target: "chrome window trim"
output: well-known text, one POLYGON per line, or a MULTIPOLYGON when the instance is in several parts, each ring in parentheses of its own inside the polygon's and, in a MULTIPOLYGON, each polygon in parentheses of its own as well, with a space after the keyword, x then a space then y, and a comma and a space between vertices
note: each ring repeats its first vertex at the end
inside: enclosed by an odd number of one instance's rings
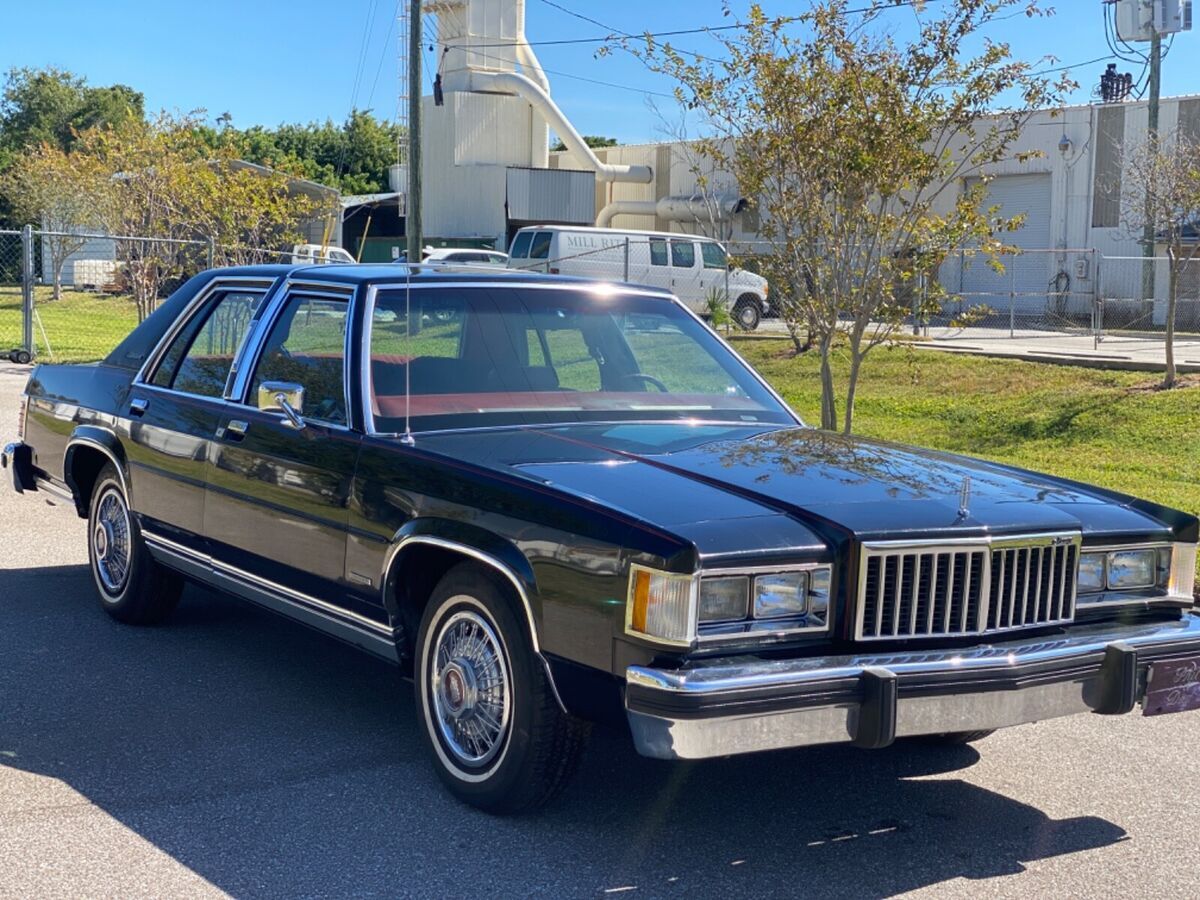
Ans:
MULTIPOLYGON (((135 375, 133 385, 150 384, 149 375, 156 370, 162 356, 178 334, 194 317, 214 292, 232 287, 253 286, 260 288, 265 297, 270 295, 272 286, 278 279, 259 276, 219 276, 201 288, 152 350, 135 375)), ((247 341, 244 337, 239 353, 244 352, 247 341)), ((232 365, 236 366, 239 358, 236 354, 232 365)), ((252 334, 255 328, 250 328, 246 335, 252 334)), ((174 391, 180 395, 187 392, 174 391)))
MULTIPOLYGON (((345 302, 347 306, 345 333, 343 343, 343 398, 347 421, 343 424, 315 418, 305 415, 306 420, 334 430, 349 432, 353 430, 352 383, 352 337, 359 295, 354 286, 341 282, 332 282, 323 286, 333 290, 310 289, 311 282, 287 279, 275 294, 263 311, 253 332, 253 340, 247 342, 243 357, 235 362, 236 376, 227 395, 229 402, 236 405, 257 410, 247 395, 251 378, 261 360, 261 354, 267 339, 290 299, 296 295, 345 302)), ((269 415, 276 415, 265 411, 259 411, 269 415)), ((278 414, 280 421, 284 418, 282 414, 278 414)))
MULTIPOLYGON (((376 432, 371 402, 370 377, 370 342, 377 295, 380 290, 426 289, 519 287, 524 288, 585 291, 601 289, 606 291, 614 289, 623 294, 661 299, 680 309, 707 330, 724 348, 780 406, 796 426, 807 427, 803 420, 771 385, 722 337, 684 303, 669 293, 651 289, 632 288, 619 283, 599 282, 584 284, 549 282, 455 282, 412 285, 408 281, 378 283, 368 285, 363 306, 361 360, 359 386, 362 395, 363 429, 368 436, 397 437, 401 432, 376 432)), ((464 432, 494 428, 525 427, 521 425, 507 425, 413 431, 412 435, 464 432)), ((581 423, 572 421, 553 423, 541 423, 532 427, 544 428, 581 423)), ((723 420, 704 420, 710 424, 750 425, 751 423, 723 420)), ((650 420, 627 420, 623 424, 642 423, 650 420)), ((688 420, 662 420, 670 422, 692 421, 688 420)), ((757 423, 768 426, 777 423, 757 423)), ((583 424, 600 424, 592 421, 583 424)))
POLYGON ((1073 585, 1069 606, 1070 614, 1054 620, 1001 628, 986 628, 991 601, 991 566, 993 551, 1018 547, 1041 547, 1062 545, 1064 541, 1076 547, 1076 566, 1082 551, 1082 531, 1057 531, 1022 535, 1002 535, 946 540, 908 539, 861 542, 853 600, 855 606, 853 640, 863 642, 910 640, 930 640, 1000 634, 1069 623, 1074 620, 1077 610, 1077 577, 1073 585), (901 555, 914 550, 924 553, 952 553, 976 550, 985 550, 980 578, 979 620, 981 628, 971 631, 955 631, 950 634, 864 636, 865 594, 869 558, 901 555))
POLYGON ((734 634, 705 635, 699 631, 705 625, 731 625, 783 621, 786 617, 757 619, 753 615, 753 578, 758 575, 785 572, 810 572, 820 569, 830 569, 832 579, 836 564, 831 561, 741 567, 700 569, 698 573, 696 639, 699 646, 715 643, 735 644, 752 643, 765 640, 776 640, 801 635, 823 634, 830 632, 833 609, 832 596, 825 623, 820 626, 807 626, 770 630, 765 628, 760 630, 734 634), (700 624, 699 619, 700 586, 705 578, 742 577, 750 578, 748 589, 748 616, 744 619, 721 620, 700 624))
POLYGON ((312 607, 310 610, 334 619, 347 619, 356 625, 389 637, 394 637, 394 629, 353 611, 254 574, 238 567, 216 560, 209 554, 201 553, 155 533, 143 529, 142 534, 145 539, 212 569, 234 577, 254 586, 270 590, 297 604, 312 607))
POLYGON ((510 582, 521 601, 534 654, 541 662, 557 704, 564 713, 568 711, 560 696, 548 661, 542 652, 531 602, 525 587, 512 569, 495 557, 469 545, 430 535, 410 535, 393 541, 385 557, 380 577, 381 591, 386 591, 388 575, 391 571, 393 562, 400 551, 411 544, 425 544, 460 553, 492 568, 501 574, 510 582))

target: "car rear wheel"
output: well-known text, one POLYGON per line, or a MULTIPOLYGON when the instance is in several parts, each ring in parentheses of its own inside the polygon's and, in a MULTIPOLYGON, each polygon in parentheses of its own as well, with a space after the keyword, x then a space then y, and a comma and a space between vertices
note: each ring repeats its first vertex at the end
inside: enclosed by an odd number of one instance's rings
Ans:
POLYGON ((88 523, 88 545, 90 566, 103 609, 112 617, 127 624, 146 625, 161 622, 173 611, 179 600, 183 584, 182 577, 156 563, 148 552, 129 508, 123 484, 115 467, 108 463, 99 474, 92 493, 88 523))
POLYGON ((438 584, 421 620, 417 643, 415 690, 422 735, 441 780, 458 799, 491 813, 510 814, 537 808, 553 798, 574 772, 589 727, 561 711, 540 660, 534 652, 525 622, 516 613, 505 589, 488 569, 471 562, 455 566, 438 584))
POLYGON ((757 298, 751 295, 743 295, 736 303, 733 310, 733 318, 738 327, 746 331, 755 331, 760 323, 761 311, 760 303, 757 298))

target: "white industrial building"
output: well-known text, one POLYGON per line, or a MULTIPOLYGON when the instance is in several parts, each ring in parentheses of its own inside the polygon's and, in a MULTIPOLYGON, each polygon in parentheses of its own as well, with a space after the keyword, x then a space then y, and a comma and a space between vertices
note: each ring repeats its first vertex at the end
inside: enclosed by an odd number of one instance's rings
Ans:
MULTIPOLYGON (((718 223, 712 223, 713 204, 697 200, 696 159, 684 143, 663 143, 589 149, 551 97, 550 84, 525 36, 525 0, 435 0, 424 8, 438 17, 441 103, 428 96, 423 101, 424 233, 433 239, 477 241, 504 249, 518 227, 529 224, 600 224, 629 229, 703 231, 729 241, 737 251, 754 252, 759 221, 751 203, 743 203, 730 176, 707 171, 708 197, 718 194, 718 223), (546 153, 551 130, 566 144, 566 152, 546 153)), ((1024 226, 1003 240, 1028 252, 1000 275, 984 264, 943 265, 942 281, 962 296, 1016 295, 1029 305, 1045 304, 1048 289, 1088 305, 1095 297, 1139 298, 1141 289, 1140 232, 1122 220, 1121 146, 1139 143, 1147 128, 1147 102, 1127 102, 1068 107, 1036 113, 1013 148, 1013 160, 994 167, 989 196, 1005 215, 1025 214, 1024 226), (1041 154, 1022 162, 1016 158, 1030 150, 1041 154)), ((1163 99, 1160 108, 1160 133, 1180 131, 1200 138, 1200 95, 1163 99)), ((1155 291, 1161 299, 1166 289, 1165 268, 1160 265, 1155 291)), ((1184 294, 1197 295, 1196 286, 1184 285, 1184 294)))

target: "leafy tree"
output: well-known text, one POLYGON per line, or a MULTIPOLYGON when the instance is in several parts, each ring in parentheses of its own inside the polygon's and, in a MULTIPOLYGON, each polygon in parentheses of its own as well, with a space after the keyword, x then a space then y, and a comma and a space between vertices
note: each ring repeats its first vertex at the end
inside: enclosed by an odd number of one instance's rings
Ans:
POLYGON ((1177 373, 1174 346, 1178 299, 1181 277, 1200 255, 1200 139, 1178 131, 1173 135, 1150 138, 1123 151, 1123 218, 1128 229, 1139 234, 1147 223, 1154 230, 1157 244, 1165 246, 1168 257, 1168 282, 1165 345, 1165 372, 1162 386, 1169 389, 1177 383, 1177 373))
POLYGON ((219 130, 204 129, 205 139, 214 148, 228 149, 244 160, 263 165, 336 188, 347 194, 373 193, 387 190, 387 171, 397 161, 397 148, 401 135, 397 125, 376 118, 368 111, 356 110, 340 126, 327 119, 324 123, 286 124, 273 129, 257 125, 240 131, 227 124, 219 130))
POLYGON ((82 248, 87 241, 78 233, 96 228, 106 187, 104 174, 96 159, 66 152, 51 143, 42 143, 27 150, 16 158, 0 179, 0 190, 8 200, 16 215, 27 221, 37 222, 44 229, 43 240, 51 265, 53 280, 53 300, 61 299, 62 274, 67 257, 82 248))
POLYGON ((65 150, 71 147, 78 132, 101 125, 119 125, 129 120, 142 120, 144 116, 144 99, 142 94, 125 85, 89 88, 84 79, 64 70, 48 67, 43 69, 15 68, 8 71, 0 103, 0 145, 10 156, 29 146, 49 144, 65 150))
MULTIPOLYGON (((604 148, 617 146, 618 142, 616 139, 603 136, 589 135, 584 135, 583 140, 588 147, 595 148, 604 148)), ((563 141, 559 138, 551 148, 552 151, 565 151, 567 148, 563 141)))
POLYGON ((319 213, 317 200, 290 190, 289 178, 282 173, 238 168, 232 146, 212 149, 196 117, 177 118, 162 114, 150 123, 128 122, 122 127, 93 129, 82 134, 72 157, 96 165, 106 176, 100 219, 108 234, 137 236, 154 240, 117 240, 118 255, 141 319, 154 309, 164 286, 174 279, 205 264, 210 253, 217 264, 235 264, 278 258, 279 252, 300 239, 302 224, 319 213))
POLYGON ((743 194, 757 200, 761 235, 771 250, 763 265, 798 350, 802 329, 810 329, 821 356, 822 428, 852 431, 855 395, 861 364, 871 349, 889 340, 910 311, 911 286, 952 248, 972 246, 994 255, 1002 246, 997 236, 1020 220, 1000 220, 985 205, 989 166, 1011 156, 1011 147, 1034 108, 1052 105, 1066 85, 1035 76, 1032 65, 1013 59, 1007 45, 986 40, 987 26, 1016 11, 1039 15, 1031 0, 953 0, 922 10, 911 42, 888 33, 878 18, 889 4, 823 0, 796 16, 771 18, 756 4, 739 20, 727 4, 725 11, 740 27, 711 35, 723 45, 715 57, 693 58, 653 39, 627 44, 654 69, 677 79, 676 98, 702 116, 709 134, 696 148, 716 169, 733 174, 743 194), (832 366, 835 343, 845 340, 850 369, 841 414, 832 366))
MULTIPOLYGON (((79 132, 95 127, 143 120, 144 102, 141 94, 126 86, 88 87, 84 79, 64 70, 48 67, 43 69, 17 68, 8 70, 0 96, 0 173, 5 172, 24 151, 45 145, 65 152, 71 148, 79 132)), ((12 201, 0 201, 0 225, 18 226, 23 223, 12 201)))

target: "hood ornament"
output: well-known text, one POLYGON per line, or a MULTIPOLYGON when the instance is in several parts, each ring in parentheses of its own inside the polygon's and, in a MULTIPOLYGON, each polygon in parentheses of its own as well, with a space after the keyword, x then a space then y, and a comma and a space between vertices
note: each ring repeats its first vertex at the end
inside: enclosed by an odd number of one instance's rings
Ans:
POLYGON ((971 479, 969 475, 964 476, 960 487, 958 516, 961 518, 967 518, 970 514, 971 484, 971 479))

